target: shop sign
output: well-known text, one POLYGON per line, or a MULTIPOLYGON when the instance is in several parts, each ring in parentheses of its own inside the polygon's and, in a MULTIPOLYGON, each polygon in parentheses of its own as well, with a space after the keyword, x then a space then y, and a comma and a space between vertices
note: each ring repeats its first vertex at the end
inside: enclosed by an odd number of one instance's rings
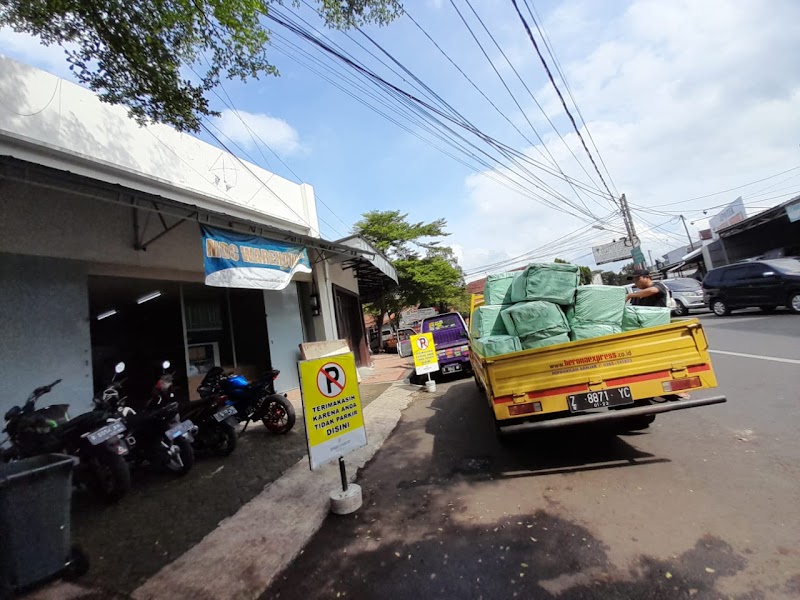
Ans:
POLYGON ((423 333, 425 334, 412 335, 410 339, 415 367, 418 375, 434 372, 439 370, 438 359, 432 333, 423 333))
POLYGON ((304 417, 310 467, 313 470, 328 462, 366 445, 367 441, 359 390, 354 356, 352 352, 347 354, 298 362, 300 376, 304 417))
POLYGON ((201 225, 206 285, 218 287, 281 290, 287 287, 295 273, 311 273, 311 267, 306 248, 298 245, 269 240, 253 235, 225 231, 201 225))

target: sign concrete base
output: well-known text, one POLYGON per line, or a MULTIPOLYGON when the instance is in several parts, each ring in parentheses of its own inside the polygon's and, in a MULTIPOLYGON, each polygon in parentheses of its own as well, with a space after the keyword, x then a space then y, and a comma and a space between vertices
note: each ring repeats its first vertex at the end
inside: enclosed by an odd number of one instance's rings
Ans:
POLYGON ((362 491, 360 486, 356 484, 349 484, 346 491, 338 489, 330 494, 331 506, 331 510, 334 514, 343 515, 351 514, 360 508, 363 502, 362 495, 362 491))

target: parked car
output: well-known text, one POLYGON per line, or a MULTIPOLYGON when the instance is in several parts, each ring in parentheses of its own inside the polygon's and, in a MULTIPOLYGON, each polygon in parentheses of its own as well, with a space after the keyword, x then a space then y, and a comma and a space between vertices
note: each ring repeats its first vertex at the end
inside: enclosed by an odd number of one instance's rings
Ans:
POLYGON ((796 313, 800 314, 800 261, 796 258, 781 258, 769 260, 751 261, 729 265, 709 271, 703 282, 704 302, 717 316, 725 316, 735 309, 758 307, 765 312, 770 312, 779 306, 786 306, 796 313))
POLYGON ((674 279, 666 279, 661 281, 671 292, 676 304, 672 312, 676 316, 687 316, 691 310, 705 309, 706 307, 703 296, 703 292, 701 283, 695 279, 689 278, 676 278, 674 279))

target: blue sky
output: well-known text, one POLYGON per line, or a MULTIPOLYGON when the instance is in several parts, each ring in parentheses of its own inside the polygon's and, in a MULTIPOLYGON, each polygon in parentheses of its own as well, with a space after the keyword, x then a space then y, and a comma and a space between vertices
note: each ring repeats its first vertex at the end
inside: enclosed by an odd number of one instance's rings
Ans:
MULTIPOLYGON (((645 250, 657 257, 685 240, 677 209, 691 222, 705 217, 701 211, 743 197, 752 212, 800 194, 800 169, 735 191, 673 206, 663 205, 732 188, 800 166, 800 39, 796 34, 800 5, 794 1, 657 0, 548 2, 536 0, 535 5, 584 118, 618 191, 627 193, 645 250)), ((591 266, 590 246, 619 237, 620 219, 611 219, 604 230, 592 229, 580 218, 558 212, 496 183, 497 172, 465 167, 384 119, 281 53, 282 42, 270 53, 282 76, 244 83, 229 81, 224 86, 241 116, 335 213, 319 203, 323 235, 336 239, 368 209, 402 209, 415 221, 446 217, 461 265, 471 270, 542 247, 536 256, 544 260, 560 255, 591 266), (552 242, 583 226, 581 235, 553 247, 552 242)), ((407 2, 409 12, 530 140, 537 142, 526 116, 566 174, 591 186, 601 186, 549 83, 509 0, 472 0, 472 4, 563 137, 562 142, 475 19, 464 0, 455 0, 524 110, 515 105, 448 0, 407 2), (564 144, 582 161, 578 165, 564 144)), ((459 74, 405 16, 386 28, 367 28, 366 32, 486 133, 539 161, 541 148, 532 147, 459 74)), ((0 52, 67 76, 60 51, 6 30, 0 32, 0 52)), ((236 115, 228 111, 216 124, 257 163, 288 178, 296 179, 266 148, 256 146, 236 115)), ((339 31, 324 33, 398 85, 405 85, 339 31)), ((588 195, 584 200, 597 216, 609 214, 609 203, 588 195)), ((576 195, 559 180, 543 174, 548 183, 573 199, 576 195)), ((323 28, 316 16, 303 6, 297 13, 323 28)), ((308 50, 309 45, 277 27, 276 32, 308 50)), ((353 32, 352 37, 367 45, 366 39, 353 32)), ((215 109, 226 108, 212 96, 215 109)))

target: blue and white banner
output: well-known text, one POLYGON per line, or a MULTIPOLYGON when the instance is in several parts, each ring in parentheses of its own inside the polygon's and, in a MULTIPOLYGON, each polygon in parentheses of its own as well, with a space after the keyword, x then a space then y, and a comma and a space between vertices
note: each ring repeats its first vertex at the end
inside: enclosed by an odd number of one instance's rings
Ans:
POLYGON ((258 236, 225 231, 201 225, 203 245, 205 276, 205 283, 210 286, 236 288, 279 290, 286 288, 295 273, 311 273, 311 267, 306 248, 298 245, 268 240, 258 236))

